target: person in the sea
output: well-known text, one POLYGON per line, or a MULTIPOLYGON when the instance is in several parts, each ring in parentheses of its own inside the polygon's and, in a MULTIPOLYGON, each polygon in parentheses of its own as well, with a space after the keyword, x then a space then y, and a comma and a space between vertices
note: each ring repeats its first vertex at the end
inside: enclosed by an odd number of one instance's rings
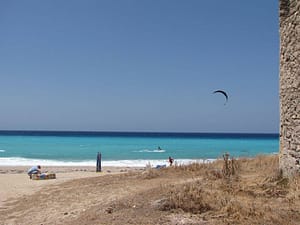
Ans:
POLYGON ((174 160, 170 155, 168 159, 168 160, 171 167, 172 165, 174 161, 174 160))
POLYGON ((32 178, 32 174, 41 174, 41 166, 39 165, 35 166, 34 166, 29 169, 27 173, 29 175, 30 179, 32 178))

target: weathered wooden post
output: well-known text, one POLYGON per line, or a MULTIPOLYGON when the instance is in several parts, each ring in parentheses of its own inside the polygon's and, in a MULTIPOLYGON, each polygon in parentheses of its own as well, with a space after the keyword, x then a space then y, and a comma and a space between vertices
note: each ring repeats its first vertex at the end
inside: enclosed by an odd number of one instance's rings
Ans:
POLYGON ((102 153, 98 152, 97 157, 96 172, 101 172, 101 154, 102 153))

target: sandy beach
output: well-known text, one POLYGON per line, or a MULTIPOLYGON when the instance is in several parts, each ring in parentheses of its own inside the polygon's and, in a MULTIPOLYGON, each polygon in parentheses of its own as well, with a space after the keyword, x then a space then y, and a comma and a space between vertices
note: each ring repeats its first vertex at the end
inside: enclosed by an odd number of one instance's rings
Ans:
POLYGON ((161 169, 121 168, 103 168, 103 172, 97 174, 92 167, 46 167, 42 169, 57 173, 57 179, 51 180, 30 180, 26 173, 27 167, 0 167, 0 191, 1 195, 0 218, 0 225, 17 225, 21 224, 40 225, 50 225, 57 224, 61 225, 132 224, 163 224, 178 225, 185 224, 194 225, 203 224, 207 225, 222 224, 286 224, 293 225, 298 224, 300 217, 300 194, 299 187, 300 177, 290 181, 282 177, 278 171, 278 156, 257 157, 252 159, 240 159, 236 162, 234 174, 228 176, 222 173, 223 160, 205 164, 195 164, 188 166, 175 166, 161 169))
POLYGON ((58 185, 67 181, 83 178, 93 177, 97 177, 109 174, 115 174, 122 173, 130 171, 135 171, 142 170, 142 168, 118 167, 106 167, 102 168, 102 172, 95 172, 95 167, 81 166, 72 166, 74 167, 66 166, 47 166, 42 168, 42 172, 52 173, 56 173, 56 179, 42 180, 32 180, 28 178, 27 171, 30 167, 22 166, 0 166, 0 209, 6 203, 14 200, 26 195, 30 195, 35 193, 39 191, 43 191, 46 187, 50 187, 54 185, 58 185))

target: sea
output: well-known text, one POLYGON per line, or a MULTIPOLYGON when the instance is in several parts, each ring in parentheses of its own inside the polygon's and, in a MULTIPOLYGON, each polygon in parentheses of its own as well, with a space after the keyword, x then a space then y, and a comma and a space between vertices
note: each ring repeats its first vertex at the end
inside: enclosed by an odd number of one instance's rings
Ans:
POLYGON ((167 164, 167 160, 170 155, 177 164, 187 164, 193 162, 207 162, 222 158, 222 155, 227 152, 233 157, 237 158, 244 157, 253 157, 259 155, 264 155, 277 154, 279 150, 279 134, 213 133, 168 133, 138 132, 110 132, 40 131, 0 131, 0 166, 29 166, 33 165, 54 166, 95 166, 98 152, 101 154, 102 166, 136 167, 149 165, 153 166, 167 164))

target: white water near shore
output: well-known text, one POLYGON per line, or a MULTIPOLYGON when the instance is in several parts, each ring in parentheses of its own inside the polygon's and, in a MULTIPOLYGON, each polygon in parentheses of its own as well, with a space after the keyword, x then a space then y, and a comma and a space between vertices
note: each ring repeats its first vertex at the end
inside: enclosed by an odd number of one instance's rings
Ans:
MULTIPOLYGON (((76 161, 62 161, 56 160, 34 159, 26 158, 12 157, 4 157, 0 159, 0 166, 30 166, 34 165, 53 166, 96 166, 96 160, 76 161)), ((151 166, 162 165, 168 165, 167 159, 165 160, 124 160, 106 161, 102 161, 102 166, 123 167, 144 167, 150 164, 151 166)), ((196 162, 204 163, 213 161, 216 159, 175 159, 175 164, 188 164, 196 162)))

